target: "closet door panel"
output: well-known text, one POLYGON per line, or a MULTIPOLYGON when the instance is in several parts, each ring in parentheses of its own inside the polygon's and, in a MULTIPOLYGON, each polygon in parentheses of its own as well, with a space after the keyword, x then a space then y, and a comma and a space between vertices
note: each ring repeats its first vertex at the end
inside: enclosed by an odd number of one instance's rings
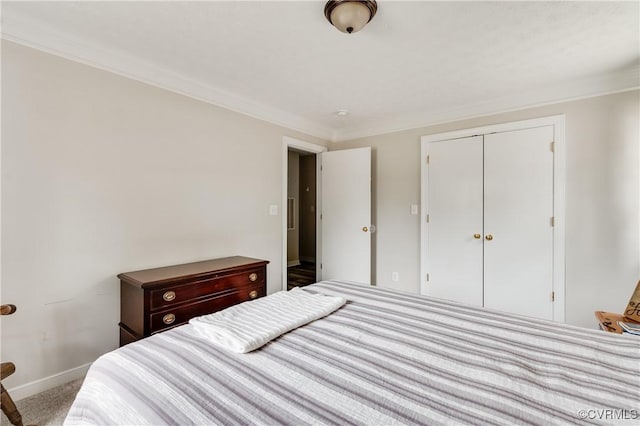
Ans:
POLYGON ((475 238, 473 234, 482 234, 482 195, 483 167, 482 136, 431 143, 428 150, 429 159, 427 192, 429 221, 428 225, 427 264, 429 279, 427 286, 427 295, 452 300, 476 306, 482 306, 482 239, 475 238))
POLYGON ((484 149, 485 167, 484 184, 484 307, 545 319, 553 319, 553 313, 551 296, 553 288, 553 228, 550 223, 553 213, 553 154, 549 146, 553 140, 553 126, 485 135, 484 149))

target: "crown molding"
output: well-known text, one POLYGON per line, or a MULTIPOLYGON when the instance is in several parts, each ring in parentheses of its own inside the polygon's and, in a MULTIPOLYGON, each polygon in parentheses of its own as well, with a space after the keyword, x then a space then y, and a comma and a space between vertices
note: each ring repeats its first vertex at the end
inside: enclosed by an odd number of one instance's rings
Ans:
POLYGON ((3 12, 1 38, 26 46, 135 80, 280 126, 329 141, 337 142, 419 128, 457 121, 536 107, 637 89, 640 87, 640 66, 636 65, 621 71, 550 86, 540 90, 535 90, 473 103, 448 109, 428 110, 380 119, 372 119, 349 128, 337 129, 325 126, 295 114, 243 97, 142 60, 137 57, 86 39, 79 39, 32 18, 14 12, 9 16, 3 12))
POLYGON ((331 140, 334 130, 299 116, 198 81, 140 59, 140 58, 86 39, 79 39, 32 18, 13 12, 10 16, 3 14, 1 33, 3 39, 87 65, 138 81, 255 118, 264 121, 326 140, 331 140))
POLYGON ((542 90, 523 92, 499 98, 491 99, 445 110, 430 110, 405 115, 401 117, 391 117, 387 119, 371 121, 353 128, 334 132, 332 136, 332 142, 338 142, 431 126, 469 119, 555 104, 639 89, 640 85, 640 65, 635 65, 624 70, 595 77, 576 80, 568 83, 549 86, 542 90))

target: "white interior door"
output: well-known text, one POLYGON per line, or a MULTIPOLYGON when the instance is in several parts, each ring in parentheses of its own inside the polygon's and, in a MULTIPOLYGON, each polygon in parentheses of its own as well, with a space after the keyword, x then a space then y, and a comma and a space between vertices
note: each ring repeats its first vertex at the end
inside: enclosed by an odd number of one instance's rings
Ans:
POLYGON ((429 278, 426 286, 428 295, 457 301, 476 306, 483 306, 483 287, 482 283, 483 265, 483 219, 482 215, 483 203, 482 193, 483 171, 483 136, 476 136, 453 140, 430 143, 428 149, 429 160, 427 168, 427 210, 428 214, 427 267, 429 278))
POLYGON ((370 284, 371 278, 371 148, 361 148, 326 152, 321 154, 322 230, 322 279, 338 279, 370 284))
POLYGON ((545 319, 553 319, 552 293, 553 289, 553 229, 551 219, 553 215, 553 153, 550 149, 554 134, 552 126, 541 127, 486 135, 484 145, 485 170, 484 181, 484 307, 545 319))

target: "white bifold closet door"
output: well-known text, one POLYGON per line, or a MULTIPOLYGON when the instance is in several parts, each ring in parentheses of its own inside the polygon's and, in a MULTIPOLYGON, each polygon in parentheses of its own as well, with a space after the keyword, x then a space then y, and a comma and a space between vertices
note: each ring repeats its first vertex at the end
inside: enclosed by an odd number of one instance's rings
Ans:
POLYGON ((427 193, 428 207, 427 268, 429 276, 427 287, 429 295, 498 310, 546 319, 553 319, 552 293, 553 289, 553 157, 549 142, 553 141, 553 127, 549 126, 429 143, 429 156, 427 193))
POLYGON ((551 221, 553 216, 553 154, 549 146, 553 139, 553 126, 543 127, 484 135, 484 233, 484 307, 545 319, 553 319, 552 293, 553 289, 553 229, 551 221), (493 237, 487 241, 486 236, 493 237))
POLYGON ((482 242, 483 222, 483 136, 477 136, 431 143, 429 150, 428 185, 428 202, 429 228, 428 245, 429 295, 477 306, 483 306, 483 246, 482 242))

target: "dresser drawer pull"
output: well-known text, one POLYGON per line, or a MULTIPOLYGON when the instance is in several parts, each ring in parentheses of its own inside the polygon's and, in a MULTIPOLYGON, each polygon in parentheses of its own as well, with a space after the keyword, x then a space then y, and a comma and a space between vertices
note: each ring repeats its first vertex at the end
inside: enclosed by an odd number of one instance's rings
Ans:
POLYGON ((169 302, 173 301, 176 297, 176 295, 174 291, 167 291, 162 296, 165 301, 169 302))
POLYGON ((164 323, 167 324, 171 324, 176 321, 174 320, 176 319, 175 315, 170 313, 171 314, 168 314, 164 315, 163 320, 164 323))
POLYGON ((252 282, 256 281, 258 277, 259 276, 255 273, 251 273, 249 276, 249 280, 252 282))
POLYGON ((254 299, 255 298, 258 296, 258 291, 254 290, 249 293, 250 298, 254 299))

